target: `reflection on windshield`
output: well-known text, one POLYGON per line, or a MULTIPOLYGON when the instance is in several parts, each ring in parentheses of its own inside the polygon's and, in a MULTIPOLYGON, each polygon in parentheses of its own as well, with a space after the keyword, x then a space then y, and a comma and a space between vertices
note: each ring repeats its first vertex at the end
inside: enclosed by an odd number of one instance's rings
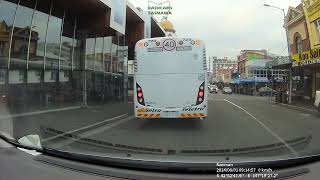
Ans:
POLYGON ((18 143, 35 148, 44 149, 51 149, 89 154, 119 153, 123 154, 156 155, 173 159, 179 156, 195 157, 208 156, 213 161, 219 157, 239 157, 244 161, 253 158, 275 159, 311 155, 319 153, 320 122, 318 111, 320 104, 319 48, 320 38, 320 14, 315 13, 320 6, 320 0, 303 2, 286 0, 277 4, 252 4, 245 0, 240 3, 228 0, 215 7, 210 0, 201 0, 205 8, 195 9, 195 2, 185 3, 178 0, 153 5, 137 0, 110 2, 112 6, 94 0, 86 3, 80 2, 76 7, 72 7, 73 2, 29 0, 1 0, 0 5, 0 134, 14 138, 18 143), (156 10, 154 6, 167 7, 156 10), (192 15, 185 13, 185 9, 192 12, 192 15), (237 9, 230 7, 231 2, 237 9), (236 19, 243 19, 240 24, 236 19))

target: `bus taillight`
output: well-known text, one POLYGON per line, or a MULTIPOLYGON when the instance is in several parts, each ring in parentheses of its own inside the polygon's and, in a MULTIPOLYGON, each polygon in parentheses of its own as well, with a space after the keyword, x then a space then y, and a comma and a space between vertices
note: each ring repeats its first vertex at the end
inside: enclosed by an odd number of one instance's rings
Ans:
POLYGON ((142 89, 139 84, 136 83, 137 93, 137 99, 138 103, 144 106, 145 106, 144 98, 143 94, 142 89))
POLYGON ((196 105, 197 105, 201 104, 204 100, 204 93, 205 87, 204 89, 205 83, 204 81, 200 86, 198 92, 197 101, 196 105))

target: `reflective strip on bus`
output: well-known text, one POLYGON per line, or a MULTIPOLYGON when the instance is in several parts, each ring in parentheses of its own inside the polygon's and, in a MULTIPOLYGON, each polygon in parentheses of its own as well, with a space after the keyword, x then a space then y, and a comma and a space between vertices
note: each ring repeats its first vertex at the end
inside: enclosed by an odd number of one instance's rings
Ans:
POLYGON ((156 118, 160 117, 160 114, 138 114, 138 117, 141 118, 156 118))
POLYGON ((189 113, 185 113, 178 115, 181 117, 205 117, 206 115, 207 114, 199 113, 191 113, 193 114, 189 113))

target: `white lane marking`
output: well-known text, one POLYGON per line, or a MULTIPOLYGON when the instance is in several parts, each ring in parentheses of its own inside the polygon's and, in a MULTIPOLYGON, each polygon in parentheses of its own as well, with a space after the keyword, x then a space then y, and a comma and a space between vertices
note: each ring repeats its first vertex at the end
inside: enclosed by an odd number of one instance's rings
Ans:
MULTIPOLYGON (((126 122, 132 119, 134 119, 134 116, 130 116, 126 118, 125 118, 110 124, 107 124, 97 128, 90 131, 88 131, 78 135, 77 136, 82 138, 86 138, 93 135, 98 134, 102 132, 120 125, 121 124, 126 122)), ((64 146, 66 146, 75 142, 76 141, 80 140, 75 138, 69 137, 65 137, 68 138, 67 140, 59 141, 55 143, 50 143, 50 147, 53 148, 60 148, 64 146)))
POLYGON ((99 122, 85 126, 81 128, 76 129, 60 134, 49 138, 43 139, 42 143, 56 138, 64 136, 68 134, 72 134, 77 132, 83 130, 96 126, 98 126, 109 121, 113 121, 113 120, 121 118, 129 114, 127 114, 126 112, 126 114, 122 114, 122 115, 107 119, 100 122, 99 122))
POLYGON ((207 99, 210 101, 224 101, 226 99, 209 99, 211 98, 207 99))
POLYGON ((312 115, 305 113, 301 113, 300 115, 302 116, 309 117, 312 115))
POLYGON ((39 111, 31 112, 18 114, 14 114, 2 116, 0 116, 0 119, 5 119, 19 117, 29 116, 42 114, 54 112, 64 111, 76 109, 82 108, 79 106, 75 106, 73 107, 60 108, 47 110, 39 111))
POLYGON ((225 100, 225 101, 240 109, 250 116, 251 117, 258 123, 263 127, 277 139, 282 143, 291 151, 293 155, 298 156, 299 154, 287 143, 277 134, 274 132, 267 126, 263 123, 257 118, 246 110, 240 106, 226 99, 225 100))

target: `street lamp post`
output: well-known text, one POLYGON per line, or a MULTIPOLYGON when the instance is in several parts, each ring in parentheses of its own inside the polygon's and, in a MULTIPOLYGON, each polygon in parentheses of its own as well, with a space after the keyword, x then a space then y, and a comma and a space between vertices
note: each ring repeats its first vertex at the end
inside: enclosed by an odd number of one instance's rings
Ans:
MULTIPOLYGON (((289 79, 289 96, 288 103, 291 104, 292 98, 292 69, 290 66, 289 72, 290 70, 289 79)), ((286 25, 285 27, 286 36, 287 40, 287 44, 288 52, 289 60, 291 60, 291 52, 289 40, 288 33, 288 28, 286 25)), ((284 24, 285 22, 286 16, 285 9, 274 6, 268 4, 264 4, 265 7, 268 7, 277 9, 282 11, 283 12, 284 20, 284 24)))

